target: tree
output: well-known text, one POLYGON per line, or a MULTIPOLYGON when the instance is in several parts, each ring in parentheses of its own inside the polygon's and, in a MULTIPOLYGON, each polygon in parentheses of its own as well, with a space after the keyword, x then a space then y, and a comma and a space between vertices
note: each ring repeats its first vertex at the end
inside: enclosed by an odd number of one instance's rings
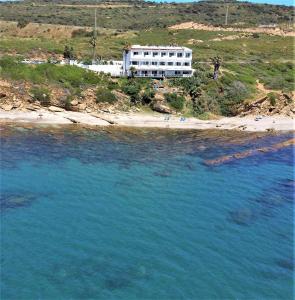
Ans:
POLYGON ((74 51, 73 47, 69 47, 67 44, 64 49, 63 55, 64 59, 68 59, 71 60, 75 58, 74 51))
POLYGON ((214 67, 213 79, 216 80, 218 79, 218 74, 221 63, 221 58, 218 56, 211 58, 211 61, 214 67))
POLYGON ((94 25, 93 35, 90 41, 89 42, 92 47, 93 57, 93 63, 96 59, 96 54, 97 38, 97 15, 96 17, 97 13, 97 11, 95 8, 94 25))
POLYGON ((135 76, 136 68, 133 66, 131 66, 129 70, 131 74, 131 78, 134 78, 135 76))

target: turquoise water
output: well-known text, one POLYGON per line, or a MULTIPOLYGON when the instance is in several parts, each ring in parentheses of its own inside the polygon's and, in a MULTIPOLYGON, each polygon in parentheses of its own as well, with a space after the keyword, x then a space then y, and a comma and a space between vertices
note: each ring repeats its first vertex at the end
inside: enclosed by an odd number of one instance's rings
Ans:
POLYGON ((290 138, 291 134, 273 135, 200 131, 134 130, 98 130, 62 128, 58 129, 9 127, 3 127, 1 133, 1 299, 204 299, 293 299, 293 213, 294 209, 293 192, 292 148, 286 148, 274 153, 264 153, 216 166, 206 166, 203 161, 227 154, 276 143, 290 138))

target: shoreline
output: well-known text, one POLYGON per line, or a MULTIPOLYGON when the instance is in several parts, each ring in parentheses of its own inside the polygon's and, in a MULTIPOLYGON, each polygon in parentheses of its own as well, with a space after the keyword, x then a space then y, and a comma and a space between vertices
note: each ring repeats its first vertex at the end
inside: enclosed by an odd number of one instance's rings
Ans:
POLYGON ((201 120, 193 117, 185 118, 180 116, 166 115, 158 113, 129 113, 121 112, 112 114, 108 113, 87 113, 67 111, 52 112, 47 110, 42 109, 35 111, 5 111, 0 108, 0 123, 24 123, 39 124, 56 125, 77 124, 95 126, 129 127, 148 128, 193 129, 199 130, 208 129, 233 130, 255 132, 280 131, 295 131, 295 126, 294 119, 290 117, 278 115, 279 116, 258 116, 236 117, 225 117, 215 120, 201 120))

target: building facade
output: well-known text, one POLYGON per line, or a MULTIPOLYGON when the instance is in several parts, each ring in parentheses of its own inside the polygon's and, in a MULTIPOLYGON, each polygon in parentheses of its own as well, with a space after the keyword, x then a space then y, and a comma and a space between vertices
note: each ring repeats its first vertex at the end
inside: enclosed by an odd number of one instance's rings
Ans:
POLYGON ((189 77, 193 75, 192 62, 192 50, 186 47, 168 46, 146 46, 134 45, 123 51, 123 73, 125 76, 146 77, 158 78, 169 77, 189 77))

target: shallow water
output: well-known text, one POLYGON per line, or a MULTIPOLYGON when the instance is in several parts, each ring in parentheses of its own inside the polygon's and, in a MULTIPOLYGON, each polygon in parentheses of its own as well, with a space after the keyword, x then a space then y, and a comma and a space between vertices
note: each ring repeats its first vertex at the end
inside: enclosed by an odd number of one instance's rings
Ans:
POLYGON ((293 156, 291 147, 272 153, 263 153, 217 166, 205 166, 204 160, 253 148, 273 144, 290 138, 291 134, 268 134, 204 131, 130 130, 95 130, 71 127, 54 128, 6 126, 1 132, 1 299, 293 299, 293 217, 294 205, 293 156))

